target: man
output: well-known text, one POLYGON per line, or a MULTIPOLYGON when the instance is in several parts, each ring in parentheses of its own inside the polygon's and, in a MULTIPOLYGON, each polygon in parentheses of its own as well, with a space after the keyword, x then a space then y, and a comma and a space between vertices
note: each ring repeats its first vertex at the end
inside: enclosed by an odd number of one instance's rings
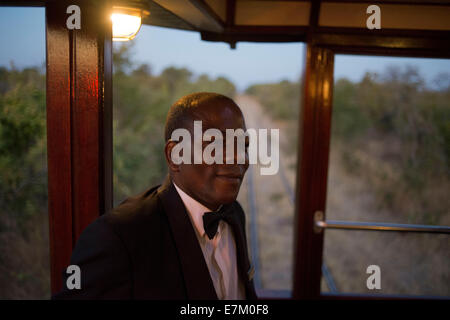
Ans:
POLYGON ((173 160, 172 150, 179 142, 171 139, 173 131, 184 127, 193 135, 194 121, 201 121, 204 129, 215 128, 225 133, 227 129, 246 129, 242 112, 230 98, 218 94, 202 92, 185 96, 172 105, 168 113, 165 130, 165 153, 169 174, 163 185, 151 188, 138 196, 128 198, 110 213, 103 215, 86 228, 80 237, 72 254, 71 265, 79 265, 81 272, 81 289, 68 289, 66 285, 68 274, 63 273, 63 290, 53 298, 60 299, 257 299, 252 279, 253 273, 249 259, 245 231, 245 214, 236 199, 245 173, 248 167, 248 154, 244 164, 233 164, 207 163, 194 164, 194 154, 190 163, 180 163, 173 160))

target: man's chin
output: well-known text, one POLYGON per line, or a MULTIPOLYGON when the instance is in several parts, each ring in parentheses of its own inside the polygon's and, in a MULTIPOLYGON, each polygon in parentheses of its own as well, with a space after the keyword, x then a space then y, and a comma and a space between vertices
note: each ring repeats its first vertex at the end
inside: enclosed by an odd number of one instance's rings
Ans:
POLYGON ((223 204, 228 204, 233 202, 236 200, 238 193, 234 192, 227 194, 226 193, 222 193, 220 194, 220 198, 218 199, 218 203, 223 204))

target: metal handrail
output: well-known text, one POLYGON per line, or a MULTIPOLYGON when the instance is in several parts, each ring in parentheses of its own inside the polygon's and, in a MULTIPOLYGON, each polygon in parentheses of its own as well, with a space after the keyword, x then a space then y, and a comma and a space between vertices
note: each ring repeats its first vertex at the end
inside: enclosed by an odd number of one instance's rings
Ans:
POLYGON ((450 234, 450 226, 439 226, 427 225, 407 224, 386 223, 372 222, 360 222, 344 221, 328 220, 324 221, 322 212, 318 211, 315 215, 314 227, 316 232, 320 232, 324 229, 335 229, 358 230, 381 231, 408 232, 429 233, 446 234, 450 234))

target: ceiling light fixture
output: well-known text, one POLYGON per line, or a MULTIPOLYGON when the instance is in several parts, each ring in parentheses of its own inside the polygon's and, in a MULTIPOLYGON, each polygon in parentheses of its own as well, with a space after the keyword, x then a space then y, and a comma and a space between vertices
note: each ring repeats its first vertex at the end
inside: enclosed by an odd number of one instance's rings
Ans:
POLYGON ((118 6, 114 6, 113 11, 111 15, 112 25, 113 41, 128 41, 133 39, 141 28, 142 19, 150 14, 149 11, 137 8, 118 6))

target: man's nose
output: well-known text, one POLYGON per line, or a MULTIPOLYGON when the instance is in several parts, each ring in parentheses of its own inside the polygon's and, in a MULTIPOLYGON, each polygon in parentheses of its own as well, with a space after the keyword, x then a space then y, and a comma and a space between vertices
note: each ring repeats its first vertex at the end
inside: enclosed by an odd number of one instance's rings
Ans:
POLYGON ((244 146, 243 148, 238 146, 238 143, 234 143, 232 147, 230 141, 229 145, 225 144, 226 147, 223 154, 224 160, 224 164, 234 164, 245 165, 247 168, 249 164, 249 159, 248 152, 247 148, 244 146), (231 155, 226 152, 228 148, 232 151, 231 155), (227 162, 230 161, 230 163, 227 162))

